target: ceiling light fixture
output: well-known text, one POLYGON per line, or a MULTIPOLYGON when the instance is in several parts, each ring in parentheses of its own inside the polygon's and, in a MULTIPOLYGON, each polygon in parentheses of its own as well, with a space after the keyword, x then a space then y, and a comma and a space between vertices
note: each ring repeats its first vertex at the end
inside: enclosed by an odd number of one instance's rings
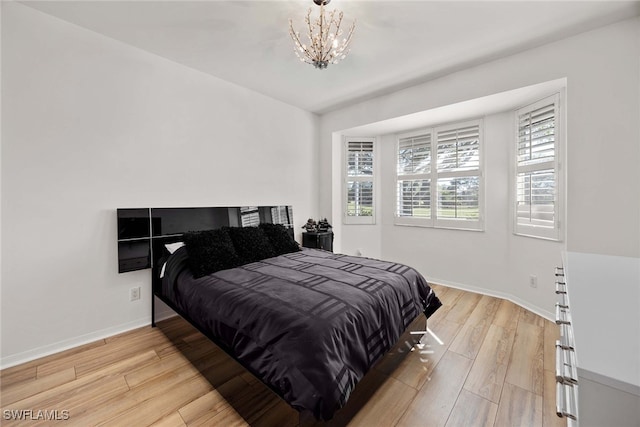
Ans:
POLYGON ((312 24, 311 17, 312 8, 309 9, 305 19, 308 30, 306 36, 308 40, 308 44, 302 43, 300 33, 295 31, 293 27, 293 22, 289 18, 289 33, 295 44, 294 50, 299 59, 306 63, 312 64, 319 69, 325 69, 330 64, 335 64, 346 57, 349 52, 348 48, 355 28, 355 21, 351 26, 346 37, 339 41, 343 33, 340 27, 342 23, 343 13, 335 9, 326 16, 324 6, 328 4, 331 0, 313 0, 316 5, 320 6, 320 15, 312 24))

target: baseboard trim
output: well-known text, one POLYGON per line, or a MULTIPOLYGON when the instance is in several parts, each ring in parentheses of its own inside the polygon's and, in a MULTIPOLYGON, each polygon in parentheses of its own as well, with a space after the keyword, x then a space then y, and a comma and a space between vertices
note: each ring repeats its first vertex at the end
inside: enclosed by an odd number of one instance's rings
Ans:
MULTIPOLYGON (((130 331, 139 328, 151 325, 151 319, 147 317, 145 318, 136 320, 112 327, 103 329, 92 333, 64 340, 20 353, 4 357, 0 361, 0 370, 25 363, 83 345, 102 339, 108 338, 118 334, 130 331)), ((162 321, 179 315, 168 307, 156 314, 156 321, 162 321)))
POLYGON ((444 286, 489 296, 507 300, 550 321, 555 322, 555 313, 551 312, 530 304, 523 300, 510 294, 473 286, 471 286, 445 280, 434 278, 429 278, 428 282, 444 286))
MULTIPOLYGON (((25 363, 54 354, 103 339, 139 328, 151 325, 151 317, 146 317, 118 325, 80 336, 71 338, 33 349, 20 353, 10 355, 0 359, 0 370, 8 368, 25 363)), ((172 309, 165 305, 156 305, 156 322, 179 316, 172 309)))
POLYGON ((4 369, 57 353, 106 338, 141 327, 147 326, 151 323, 148 317, 143 319, 139 319, 112 327, 103 329, 98 331, 60 341, 23 352, 4 357, 0 361, 0 369, 4 369))

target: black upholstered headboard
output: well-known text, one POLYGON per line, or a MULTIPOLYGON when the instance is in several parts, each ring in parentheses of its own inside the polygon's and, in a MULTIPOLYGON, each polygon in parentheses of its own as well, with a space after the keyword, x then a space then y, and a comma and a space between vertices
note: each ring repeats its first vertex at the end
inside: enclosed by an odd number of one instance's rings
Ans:
POLYGON ((215 229, 227 226, 255 226, 261 223, 270 223, 281 224, 288 228, 293 236, 293 214, 291 206, 248 206, 244 207, 186 207, 164 208, 129 208, 117 209, 118 229, 118 271, 121 273, 157 267, 157 261, 163 254, 162 245, 180 240, 183 234, 190 231, 198 231, 215 229))

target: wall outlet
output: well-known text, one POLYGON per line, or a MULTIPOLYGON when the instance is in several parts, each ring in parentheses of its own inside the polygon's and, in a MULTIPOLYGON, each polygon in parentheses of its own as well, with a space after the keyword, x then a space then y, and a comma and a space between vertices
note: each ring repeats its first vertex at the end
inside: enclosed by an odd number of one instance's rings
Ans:
POLYGON ((535 288, 537 288, 537 276, 533 275, 530 275, 529 283, 530 287, 535 288))
POLYGON ((141 287, 137 286, 139 287, 134 287, 130 289, 130 301, 135 301, 140 299, 141 295, 141 287))

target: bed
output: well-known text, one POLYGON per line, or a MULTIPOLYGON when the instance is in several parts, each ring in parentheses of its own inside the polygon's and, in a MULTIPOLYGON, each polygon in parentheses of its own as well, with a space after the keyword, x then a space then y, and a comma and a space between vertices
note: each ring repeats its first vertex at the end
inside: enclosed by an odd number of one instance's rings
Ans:
MULTIPOLYGON (((299 412, 308 411, 318 420, 329 420, 347 401, 356 384, 397 341, 410 324, 420 315, 428 317, 442 305, 423 277, 415 270, 402 264, 299 247, 295 244, 284 251, 249 253, 240 245, 241 260, 231 268, 222 268, 212 272, 200 271, 201 264, 195 263, 198 245, 217 245, 223 234, 254 234, 263 224, 256 227, 224 226, 214 232, 204 229, 152 239, 153 294, 186 319, 299 412), (167 242, 179 242, 186 239, 188 245, 180 247, 171 246, 173 253, 169 254, 166 247, 167 242)), ((285 229, 290 237, 292 228, 279 225, 278 233, 285 229)), ((251 240, 247 247, 254 247, 255 240, 251 240)))

